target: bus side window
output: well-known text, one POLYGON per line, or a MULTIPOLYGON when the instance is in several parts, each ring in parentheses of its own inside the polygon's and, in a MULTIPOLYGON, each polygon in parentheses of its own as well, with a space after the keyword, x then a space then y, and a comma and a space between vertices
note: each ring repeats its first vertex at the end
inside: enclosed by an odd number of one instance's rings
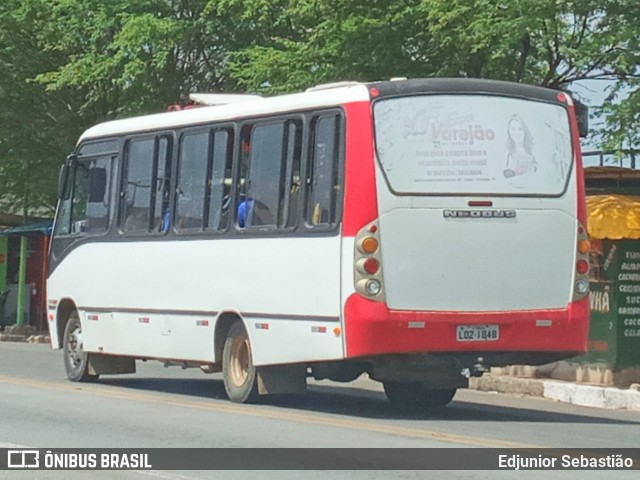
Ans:
POLYGON ((284 183, 284 187, 281 196, 281 205, 282 203, 279 225, 286 227, 295 227, 297 220, 300 201, 300 172, 302 152, 302 125, 300 121, 296 120, 287 121, 285 142, 286 148, 286 167, 284 183))
POLYGON ((209 132, 201 132, 199 133, 186 134, 181 138, 178 171, 176 206, 176 230, 202 230, 204 223, 205 192, 210 138, 209 132))
POLYGON ((126 157, 126 166, 123 181, 123 206, 121 226, 124 232, 145 232, 149 230, 152 181, 153 171, 152 173, 155 143, 155 139, 146 139, 144 140, 133 140, 128 143, 126 157))
POLYGON ((167 232, 169 228, 170 216, 171 168, 171 156, 169 139, 164 136, 157 138, 157 144, 156 161, 154 169, 155 173, 155 188, 153 194, 152 204, 154 209, 153 230, 160 233, 167 232))
POLYGON ((103 233, 108 229, 109 221, 110 190, 109 185, 112 163, 112 156, 106 155, 94 158, 80 158, 75 164, 73 168, 68 168, 69 176, 64 194, 61 200, 59 219, 56 229, 56 234, 90 234, 103 233))
POLYGON ((105 155, 92 161, 88 171, 88 186, 86 210, 86 218, 85 231, 88 233, 100 233, 108 230, 109 222, 110 198, 110 184, 113 158, 105 155))
POLYGON ((127 233, 166 232, 168 225, 168 221, 170 169, 170 143, 167 136, 159 136, 154 138, 136 139, 129 141, 126 148, 121 197, 121 208, 120 225, 123 232, 127 233))
POLYGON ((258 125, 253 128, 249 139, 243 137, 243 142, 250 145, 249 154, 244 156, 241 171, 244 177, 240 179, 241 191, 238 201, 238 224, 242 228, 265 226, 276 226, 279 215, 281 191, 283 185, 284 161, 284 122, 270 124, 258 125))
POLYGON ((232 180, 233 143, 233 136, 231 130, 222 129, 212 132, 213 145, 211 158, 207 175, 207 193, 206 212, 207 222, 206 226, 208 229, 221 231, 226 229, 229 223, 229 211, 232 180))
POLYGON ((340 154, 340 116, 336 115, 319 116, 313 123, 313 140, 307 178, 307 182, 309 186, 306 209, 306 219, 308 224, 314 226, 330 226, 337 222, 337 210, 340 186, 339 172, 340 154))

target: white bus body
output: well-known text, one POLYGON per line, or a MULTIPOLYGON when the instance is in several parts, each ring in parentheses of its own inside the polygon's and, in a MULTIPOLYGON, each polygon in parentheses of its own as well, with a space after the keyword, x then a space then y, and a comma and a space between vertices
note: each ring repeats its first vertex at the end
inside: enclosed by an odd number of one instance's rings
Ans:
POLYGON ((534 87, 477 80, 444 79, 347 84, 295 94, 108 122, 85 131, 63 169, 48 280, 48 304, 52 347, 64 349, 67 372, 71 380, 94 380, 99 374, 133 372, 135 359, 156 359, 223 372, 230 399, 250 402, 257 394, 300 391, 307 375, 346 381, 365 372, 384 383, 388 396, 394 403, 445 404, 469 377, 489 366, 518 362, 542 363, 584 352, 588 319, 585 261, 584 196, 575 110, 569 96, 534 87), (523 136, 526 127, 540 140, 519 157, 505 144, 508 135, 523 136), (482 124, 494 143, 471 146, 476 125, 482 124), (532 126, 512 125, 515 112, 521 114, 532 126))

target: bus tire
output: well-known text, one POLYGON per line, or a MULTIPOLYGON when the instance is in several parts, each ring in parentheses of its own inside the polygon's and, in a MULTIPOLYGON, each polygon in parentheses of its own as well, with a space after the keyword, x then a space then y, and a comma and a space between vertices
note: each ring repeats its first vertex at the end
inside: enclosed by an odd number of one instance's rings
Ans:
POLYGON ((392 405, 399 408, 428 408, 445 406, 452 400, 456 392, 456 388, 450 389, 429 389, 423 383, 419 382, 388 381, 390 382, 383 382, 384 390, 387 397, 392 405))
POLYGON ((89 354, 83 350, 82 329, 81 322, 77 311, 72 311, 65 328, 63 340, 63 352, 65 369, 68 379, 75 382, 88 382, 98 380, 98 375, 89 374, 89 354))
POLYGON ((224 346, 223 353, 223 375, 225 390, 229 399, 234 402, 239 403, 247 403, 254 402, 259 396, 258 392, 257 369, 253 364, 250 340, 242 322, 237 321, 232 324, 229 330, 224 346))

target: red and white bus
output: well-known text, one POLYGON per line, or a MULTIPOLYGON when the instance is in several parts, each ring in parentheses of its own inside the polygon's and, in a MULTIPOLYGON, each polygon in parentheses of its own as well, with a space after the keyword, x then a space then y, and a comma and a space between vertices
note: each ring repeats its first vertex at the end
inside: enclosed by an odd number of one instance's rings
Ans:
POLYGON ((85 131, 62 170, 59 203, 52 241, 48 282, 48 310, 53 348, 63 348, 67 376, 74 381, 94 380, 101 374, 132 373, 137 359, 158 359, 223 374, 226 391, 233 402, 253 401, 259 394, 302 391, 308 377, 348 382, 365 373, 382 383, 391 402, 401 405, 442 405, 488 367, 510 364, 543 364, 585 352, 588 326, 588 249, 579 132, 575 103, 567 93, 522 84, 472 79, 402 79, 375 83, 346 82, 312 88, 302 93, 266 98, 243 97, 238 102, 108 122, 85 131))

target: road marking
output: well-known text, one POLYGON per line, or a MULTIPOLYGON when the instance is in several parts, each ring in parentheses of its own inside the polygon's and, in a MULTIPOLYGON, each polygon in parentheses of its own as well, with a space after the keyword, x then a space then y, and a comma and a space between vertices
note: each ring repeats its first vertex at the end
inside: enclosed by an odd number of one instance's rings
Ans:
POLYGON ((197 477, 184 475, 166 471, 146 470, 140 470, 136 472, 141 475, 145 475, 157 478, 168 480, 200 480, 202 477, 197 477))
POLYGON ((92 395, 121 400, 133 401, 210 411, 250 417, 255 417, 339 428, 351 429, 403 437, 428 439, 448 443, 453 443, 481 447, 534 449, 543 447, 536 445, 510 441, 433 431, 393 425, 380 424, 368 421, 346 419, 329 414, 312 414, 272 410, 268 408, 254 405, 242 405, 203 400, 199 401, 181 398, 174 394, 149 394, 138 392, 123 391, 121 387, 112 388, 106 385, 71 383, 67 384, 5 376, 0 375, 0 383, 43 389, 92 395))

